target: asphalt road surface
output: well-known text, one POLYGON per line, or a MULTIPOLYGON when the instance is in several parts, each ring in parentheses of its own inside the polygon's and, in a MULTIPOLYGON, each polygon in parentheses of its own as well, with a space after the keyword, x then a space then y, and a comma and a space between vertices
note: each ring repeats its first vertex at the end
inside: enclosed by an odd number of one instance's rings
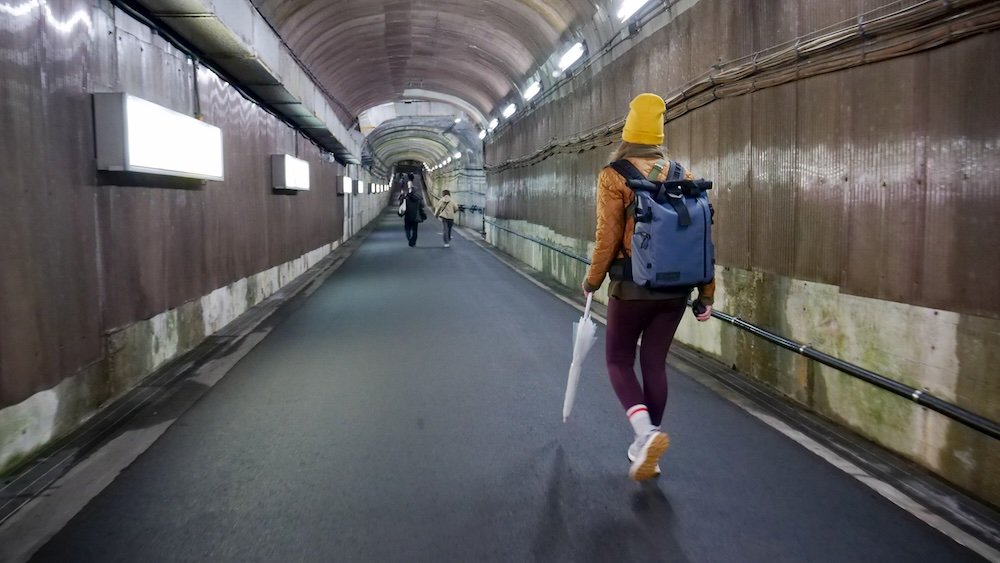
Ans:
POLYGON ((673 371, 665 428, 674 440, 663 461, 664 477, 641 485, 628 480, 625 450, 632 436, 603 369, 603 329, 584 369, 573 418, 563 424, 561 409, 571 344, 570 329, 579 312, 527 281, 462 236, 443 249, 436 221, 422 224, 417 248, 407 247, 400 219, 387 215, 360 249, 329 280, 34 557, 36 561, 439 561, 918 562, 975 561, 973 554, 688 377, 673 371))

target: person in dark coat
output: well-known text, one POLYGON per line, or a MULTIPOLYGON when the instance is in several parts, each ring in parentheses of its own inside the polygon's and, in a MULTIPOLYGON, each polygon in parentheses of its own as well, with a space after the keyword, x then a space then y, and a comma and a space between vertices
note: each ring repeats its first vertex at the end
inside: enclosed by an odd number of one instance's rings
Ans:
POLYGON ((416 244, 419 224, 426 219, 426 212, 425 212, 422 199, 414 189, 410 186, 404 198, 405 203, 404 222, 404 226, 409 246, 413 248, 416 244))

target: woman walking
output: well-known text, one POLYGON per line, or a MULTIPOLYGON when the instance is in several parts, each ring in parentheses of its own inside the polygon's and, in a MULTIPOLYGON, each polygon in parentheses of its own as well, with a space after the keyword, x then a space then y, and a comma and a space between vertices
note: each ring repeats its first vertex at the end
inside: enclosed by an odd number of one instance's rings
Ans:
POLYGON ((449 248, 451 237, 455 214, 458 210, 458 206, 452 201, 450 191, 444 189, 443 196, 435 210, 434 215, 442 220, 443 226, 443 235, 444 247, 449 248))
MULTIPOLYGON (((659 474, 658 460, 668 447, 670 438, 660 428, 667 400, 668 386, 665 362, 673 337, 685 311, 690 289, 659 291, 637 285, 627 276, 612 274, 609 290, 606 338, 606 363, 613 388, 636 435, 627 452, 631 464, 629 474, 635 480, 646 480, 659 474), (637 345, 641 337, 639 353, 642 385, 637 379, 634 367, 637 345)), ((608 166, 598 176, 596 242, 583 288, 586 295, 600 288, 606 275, 620 269, 625 258, 631 255, 631 241, 635 226, 633 207, 636 197, 621 175, 608 166)), ((663 123, 665 104, 658 95, 640 94, 631 102, 620 145, 612 155, 611 162, 626 159, 647 178, 659 166, 658 180, 663 181, 671 167, 665 157, 663 123)), ((704 321, 710 317, 715 285, 714 280, 699 287, 697 320, 704 321)), ((690 172, 685 171, 685 179, 692 179, 690 172)))

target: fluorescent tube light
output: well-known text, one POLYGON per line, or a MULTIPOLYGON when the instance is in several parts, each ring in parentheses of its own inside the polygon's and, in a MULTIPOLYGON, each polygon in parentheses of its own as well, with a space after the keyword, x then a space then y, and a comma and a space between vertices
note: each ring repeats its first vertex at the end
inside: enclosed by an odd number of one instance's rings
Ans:
POLYGON ((584 53, 584 47, 582 43, 578 42, 571 47, 560 59, 558 64, 559 70, 565 70, 581 58, 584 53))
POLYGON ((94 93, 95 129, 97 148, 97 162, 99 170, 136 172, 223 181, 224 173, 222 133, 220 129, 189 116, 131 95, 120 93, 94 93))
POLYGON ((343 194, 353 194, 353 180, 349 177, 345 176, 343 179, 343 194))
POLYGON ((271 156, 272 168, 272 182, 274 189, 285 190, 310 190, 310 170, 308 162, 291 156, 286 154, 276 154, 271 156))
POLYGON ((461 158, 462 157, 462 153, 459 151, 458 151, 454 153, 454 157, 456 160, 461 158))
POLYGON ((516 105, 512 103, 505 108, 502 112, 503 118, 509 118, 515 113, 517 109, 516 105))
POLYGON ((535 81, 526 89, 523 96, 526 101, 529 101, 533 98, 539 93, 541 89, 541 85, 539 81, 535 81))
POLYGON ((648 3, 649 0, 625 0, 622 4, 617 14, 617 16, 622 23, 627 20, 643 6, 648 3))
POLYGON ((486 139, 485 138, 487 134, 486 130, 481 130, 478 136, 480 140, 486 139))
POLYGON ((498 125, 499 124, 499 120, 495 117, 489 124, 488 129, 489 131, 493 131, 498 125))

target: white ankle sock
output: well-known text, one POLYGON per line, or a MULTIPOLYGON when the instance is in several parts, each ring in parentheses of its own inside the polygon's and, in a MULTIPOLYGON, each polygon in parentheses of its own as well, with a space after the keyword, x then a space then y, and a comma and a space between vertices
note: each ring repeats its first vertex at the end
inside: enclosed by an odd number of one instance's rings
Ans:
POLYGON ((637 437, 644 436, 657 428, 651 422, 647 407, 642 404, 637 404, 627 410, 627 414, 629 421, 632 426, 637 437))

